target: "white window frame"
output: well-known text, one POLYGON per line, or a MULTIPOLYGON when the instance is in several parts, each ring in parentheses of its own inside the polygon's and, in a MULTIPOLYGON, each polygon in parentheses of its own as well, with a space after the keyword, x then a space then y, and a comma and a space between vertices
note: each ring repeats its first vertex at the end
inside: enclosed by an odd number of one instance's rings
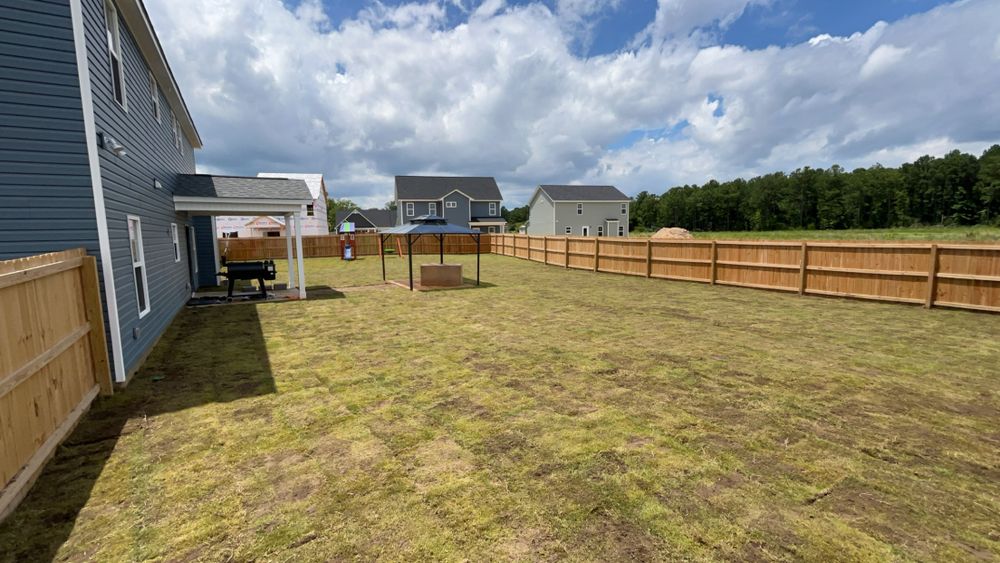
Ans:
POLYGON ((496 227, 494 226, 489 226, 488 228, 488 232, 491 234, 496 233, 496 227))
POLYGON ((577 215, 582 215, 583 213, 583 204, 581 203, 577 203, 577 215))
POLYGON ((603 225, 598 225, 597 228, 597 236, 599 237, 604 236, 604 229, 603 225))
POLYGON ((620 214, 625 215, 627 214, 628 208, 628 203, 621 203, 620 214))
POLYGON ((137 216, 127 214, 127 227, 132 265, 133 280, 135 285, 138 313, 140 319, 147 315, 151 310, 150 296, 148 289, 148 275, 144 255, 141 225, 141 219, 137 216), (140 269, 140 275, 136 274, 136 269, 140 269), (142 284, 140 293, 140 283, 142 284), (140 295, 144 298, 140 300, 140 295))
POLYGON ((445 204, 445 208, 457 208, 457 202, 455 201, 446 201, 445 204))
POLYGON ((127 103, 126 84, 123 59, 122 55, 121 38, 118 11, 112 0, 104 0, 104 10, 109 61, 112 97, 121 107, 127 111, 127 103), (115 69, 118 74, 121 99, 115 95, 115 69))
POLYGON ((315 217, 315 204, 307 204, 306 207, 306 217, 315 217))
POLYGON ((161 114, 161 110, 158 85, 151 71, 148 75, 149 79, 150 94, 152 106, 153 115, 157 122, 158 123, 162 123, 161 114))
POLYGON ((435 202, 429 202, 428 205, 428 214, 431 215, 437 215, 437 203, 435 202))
POLYGON ((589 226, 581 226, 581 236, 589 236, 589 232, 590 232, 589 226))
POLYGON ((405 205, 405 213, 407 217, 411 217, 415 216, 414 202, 407 202, 405 205))
POLYGON ((566 226, 565 229, 565 234, 570 235, 572 234, 572 226, 566 226))
POLYGON ((618 228, 618 236, 620 237, 624 237, 625 235, 624 229, 625 229, 624 225, 619 225, 618 228))
POLYGON ((495 202, 490 202, 489 205, 489 215, 492 216, 496 216, 497 214, 497 203, 495 202))
POLYGON ((181 140, 180 129, 179 124, 176 118, 176 115, 171 112, 172 130, 174 146, 183 154, 183 150, 181 140))
POLYGON ((178 227, 177 223, 170 223, 170 230, 171 240, 173 245, 174 255, 174 263, 180 262, 181 258, 178 227))

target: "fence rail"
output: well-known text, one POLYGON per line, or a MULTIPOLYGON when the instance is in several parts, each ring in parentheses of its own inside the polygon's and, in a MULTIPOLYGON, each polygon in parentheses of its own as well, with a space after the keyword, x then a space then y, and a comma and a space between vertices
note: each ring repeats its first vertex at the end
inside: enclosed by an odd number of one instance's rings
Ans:
POLYGON ((82 248, 67 251, 0 262, 0 422, 0 520, 7 516, 26 494, 46 462, 99 393, 112 394, 112 387, 95 258, 87 255, 82 248))
MULTIPOLYGON (((218 242, 220 255, 232 261, 271 259, 286 259, 286 240, 281 237, 261 237, 259 238, 219 238, 218 242)), ((315 235, 302 237, 303 258, 330 257, 341 257, 340 235, 315 235)), ((354 256, 379 256, 379 236, 374 233, 359 233, 355 235, 354 248, 354 256)), ((476 250, 475 240, 467 235, 446 235, 444 253, 449 254, 474 254, 476 250)), ((439 250, 438 241, 431 236, 424 235, 414 243, 414 254, 437 254, 439 250)), ((386 242, 386 251, 406 254, 406 241, 394 236, 386 242)), ((485 233, 481 235, 481 253, 491 253, 491 235, 485 233)))
POLYGON ((503 234, 494 236, 494 253, 570 268, 674 280, 690 281, 819 295, 845 297, 1000 312, 1000 245, 912 243, 670 240, 634 239, 607 237, 568 237, 503 234))

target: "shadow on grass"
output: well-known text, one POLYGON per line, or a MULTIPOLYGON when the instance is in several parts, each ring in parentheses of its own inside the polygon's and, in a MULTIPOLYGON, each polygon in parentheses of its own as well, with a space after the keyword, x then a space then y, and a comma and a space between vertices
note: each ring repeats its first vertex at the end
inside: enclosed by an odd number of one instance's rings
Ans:
MULTIPOLYGON (((0 561, 52 561, 70 535, 120 437, 145 430, 146 418, 213 403, 222 403, 274 393, 276 389, 256 306, 234 306, 187 309, 182 310, 126 389, 118 389, 113 397, 97 400, 90 411, 60 447, 17 510, 0 525, 0 561)), ((127 506, 115 507, 125 511, 127 506)))
POLYGON ((311 301, 316 300, 341 299, 346 297, 344 293, 327 285, 315 285, 311 286, 306 286, 307 296, 307 300, 311 301))

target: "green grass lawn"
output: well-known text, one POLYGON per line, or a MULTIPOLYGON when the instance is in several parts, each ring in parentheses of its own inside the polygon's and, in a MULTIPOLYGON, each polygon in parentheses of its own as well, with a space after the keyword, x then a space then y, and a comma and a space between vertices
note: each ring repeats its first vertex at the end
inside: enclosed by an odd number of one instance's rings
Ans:
MULTIPOLYGON (((880 229, 824 230, 743 231, 693 232, 694 238, 724 240, 730 239, 747 240, 880 240, 925 241, 988 242, 1000 242, 1000 227, 980 226, 966 227, 923 227, 880 229)), ((632 236, 649 236, 653 233, 632 233, 632 236)))
MULTIPOLYGON (((380 279, 378 258, 307 260, 308 285, 345 288, 343 292, 317 291, 315 300, 201 308, 182 312, 129 387, 96 405, 61 449, 21 507, 0 528, 0 560, 427 560, 959 560, 1000 558, 1000 316, 823 298, 568 270, 499 256, 485 256, 482 288, 414 294, 399 288, 362 287, 380 279)), ((392 259, 393 276, 404 274, 403 261, 392 259)))

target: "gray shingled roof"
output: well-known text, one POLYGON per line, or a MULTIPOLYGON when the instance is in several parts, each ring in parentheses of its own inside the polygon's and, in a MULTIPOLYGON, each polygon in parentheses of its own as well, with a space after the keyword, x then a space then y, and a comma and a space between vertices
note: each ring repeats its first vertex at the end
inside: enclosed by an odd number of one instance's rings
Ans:
POLYGON ((540 185, 539 187, 552 201, 628 201, 629 197, 613 186, 566 185, 540 185))
POLYGON ((259 199, 300 200, 306 203, 311 203, 313 198, 307 185, 303 180, 295 179, 223 176, 200 174, 187 174, 179 176, 174 196, 196 197, 259 199))
POLYGON ((352 214, 357 212, 372 222, 374 227, 391 227, 395 225, 395 217, 392 211, 381 209, 372 208, 368 209, 356 209, 345 211, 338 211, 335 216, 335 221, 338 226, 341 223, 352 214))
POLYGON ((496 181, 493 177, 451 177, 429 176, 395 176, 396 200, 426 200, 439 199, 456 189, 475 200, 501 201, 502 196, 496 181))

